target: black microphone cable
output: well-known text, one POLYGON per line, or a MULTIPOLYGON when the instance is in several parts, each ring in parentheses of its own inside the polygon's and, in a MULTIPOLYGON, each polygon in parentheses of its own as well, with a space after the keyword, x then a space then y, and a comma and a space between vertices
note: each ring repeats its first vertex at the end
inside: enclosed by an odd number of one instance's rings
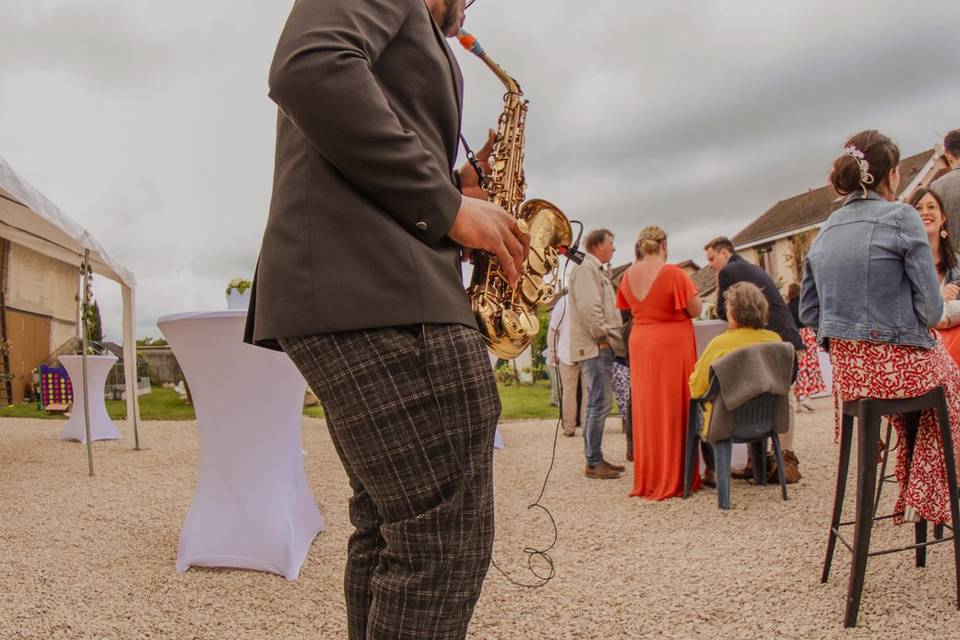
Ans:
MULTIPOLYGON (((515 579, 491 557, 491 565, 514 586, 533 589, 543 587, 556 576, 556 565, 550 553, 556 546, 559 536, 556 520, 550 510, 542 503, 551 474, 555 466, 558 441, 562 417, 558 415, 554 430, 550 462, 537 499, 527 506, 527 510, 540 510, 546 515, 553 530, 553 540, 542 548, 531 546, 525 547, 521 552, 527 556, 527 570, 537 579, 536 583, 522 582, 515 579), (541 569, 538 564, 545 567, 541 569)), ((437 410, 437 420, 443 420, 443 413, 430 370, 429 350, 425 325, 421 324, 421 338, 423 346, 425 375, 431 390, 437 410)), ((450 441, 449 433, 444 432, 447 439, 449 448, 460 474, 465 477, 464 469, 457 451, 450 441)), ((562 404, 563 388, 558 358, 554 366, 557 380, 558 394, 562 404)), ((566 272, 572 258, 568 254, 558 285, 566 283, 566 272)), ((569 300, 567 300, 557 325, 561 324, 568 310, 569 300)), ((559 339, 559 332, 554 334, 553 353, 557 354, 557 346, 559 339)), ((575 253, 579 243, 580 235, 572 247, 575 253)), ((570 221, 580 225, 582 235, 583 225, 578 221, 570 221)))

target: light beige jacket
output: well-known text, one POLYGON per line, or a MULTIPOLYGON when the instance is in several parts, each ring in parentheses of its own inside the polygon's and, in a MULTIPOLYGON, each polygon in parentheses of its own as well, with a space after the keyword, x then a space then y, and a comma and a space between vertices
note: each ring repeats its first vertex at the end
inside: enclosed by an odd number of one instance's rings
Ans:
POLYGON ((616 292, 610 277, 603 271, 600 260, 588 253, 582 264, 574 268, 570 275, 568 285, 570 321, 570 356, 574 363, 599 356, 599 343, 607 341, 617 356, 626 356, 626 348, 622 335, 622 321, 620 313, 616 306, 616 292))

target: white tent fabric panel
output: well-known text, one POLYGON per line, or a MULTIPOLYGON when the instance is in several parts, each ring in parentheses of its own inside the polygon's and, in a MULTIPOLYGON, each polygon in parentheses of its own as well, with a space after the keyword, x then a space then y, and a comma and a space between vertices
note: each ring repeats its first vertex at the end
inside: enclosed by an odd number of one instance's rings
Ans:
POLYGON ((0 155, 0 236, 61 261, 80 266, 85 249, 90 251, 93 271, 132 288, 137 285, 134 276, 111 255, 83 228, 70 219, 41 193, 16 174, 4 158, 0 155))

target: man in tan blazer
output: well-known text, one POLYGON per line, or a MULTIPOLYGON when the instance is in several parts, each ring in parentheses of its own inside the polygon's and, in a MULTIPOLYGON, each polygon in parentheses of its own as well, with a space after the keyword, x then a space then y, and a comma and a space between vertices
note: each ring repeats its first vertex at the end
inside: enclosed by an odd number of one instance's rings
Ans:
POLYGON ((484 341, 478 331, 460 277, 461 248, 479 249, 496 255, 514 286, 529 243, 511 215, 482 198, 473 170, 454 171, 461 122, 462 84, 459 68, 444 38, 456 34, 463 20, 464 0, 296 0, 280 38, 269 76, 269 94, 279 107, 273 194, 254 284, 246 341, 287 352, 323 404, 330 435, 351 484, 350 517, 355 529, 349 541, 345 579, 348 635, 352 639, 463 639, 491 557, 493 537, 492 445, 500 404, 484 341))
POLYGON ((587 412, 583 431, 586 462, 585 477, 597 479, 619 478, 625 467, 605 461, 602 451, 603 428, 612 407, 611 374, 615 355, 625 356, 626 350, 622 336, 622 318, 616 306, 616 293, 609 276, 602 267, 612 259, 614 251, 614 235, 606 229, 598 229, 587 234, 586 247, 587 254, 583 262, 571 272, 568 285, 570 300, 571 325, 570 348, 572 361, 579 363, 586 391, 587 412))

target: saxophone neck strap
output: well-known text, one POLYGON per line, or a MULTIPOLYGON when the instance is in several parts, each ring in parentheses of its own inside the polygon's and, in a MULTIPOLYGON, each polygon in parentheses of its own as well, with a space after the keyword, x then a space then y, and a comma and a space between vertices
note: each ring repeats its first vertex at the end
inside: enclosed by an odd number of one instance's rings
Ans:
POLYGON ((483 189, 486 189, 487 184, 486 177, 480 163, 477 159, 475 154, 468 144, 462 133, 460 135, 460 140, 465 151, 467 159, 470 164, 477 174, 479 182, 479 186, 483 189))

